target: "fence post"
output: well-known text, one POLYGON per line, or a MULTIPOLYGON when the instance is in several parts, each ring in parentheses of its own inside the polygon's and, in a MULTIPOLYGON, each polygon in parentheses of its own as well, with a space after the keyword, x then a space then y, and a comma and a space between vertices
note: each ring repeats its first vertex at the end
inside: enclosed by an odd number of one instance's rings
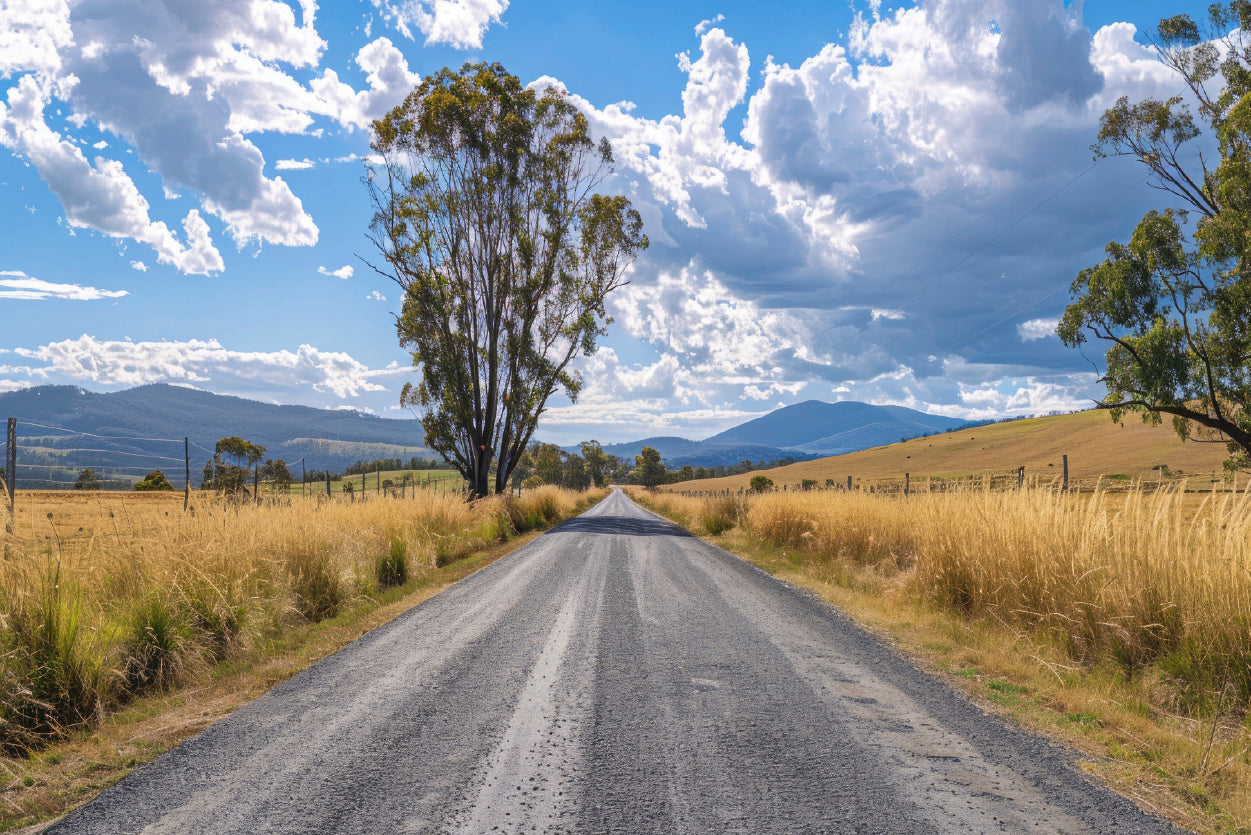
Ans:
POLYGON ((259 491, 259 466, 254 464, 254 504, 259 507, 260 500, 259 491))
POLYGON ((186 481, 184 495, 184 513, 188 510, 189 506, 190 492, 190 478, 189 455, 189 437, 184 436, 185 471, 186 481))
POLYGON ((1022 489, 1024 484, 1025 467, 1021 465, 1018 469, 1018 490, 1022 489))
POLYGON ((328 469, 325 474, 326 486, 326 494, 328 499, 332 499, 331 488, 331 478, 328 469))
POLYGON ((15 497, 17 449, 16 444, 16 436, 17 418, 9 417, 7 423, 6 446, 6 483, 8 495, 8 508, 11 523, 15 518, 15 497))
POLYGON ((1068 458, 1067 454, 1062 455, 1063 477, 1063 490, 1067 492, 1069 488, 1069 477, 1068 458))
POLYGON ((906 472, 905 473, 904 496, 907 497, 910 492, 910 473, 906 472))
POLYGON ((847 490, 850 492, 852 489, 852 476, 849 475, 847 478, 847 490))

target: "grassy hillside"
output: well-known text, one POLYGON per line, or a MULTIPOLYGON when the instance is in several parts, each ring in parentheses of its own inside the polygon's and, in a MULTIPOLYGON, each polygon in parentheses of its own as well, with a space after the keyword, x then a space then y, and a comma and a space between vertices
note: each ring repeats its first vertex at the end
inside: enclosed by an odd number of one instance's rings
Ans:
MULTIPOLYGON (((1132 478, 1155 479, 1160 476, 1159 464, 1166 465, 1174 475, 1209 478, 1218 473, 1227 454, 1224 445, 1180 441, 1168 424, 1156 427, 1145 425, 1133 414, 1121 425, 1114 424, 1105 412, 1092 410, 1075 414, 1028 419, 971 428, 842 455, 823 458, 765 471, 777 486, 799 484, 805 479, 845 481, 849 475, 858 480, 901 479, 906 471, 914 478, 963 476, 991 472, 1005 472, 1025 465, 1027 474, 1060 477, 1063 455, 1068 454, 1070 478, 1078 481, 1119 474, 1132 478)), ((709 490, 746 487, 754 473, 685 483, 674 488, 709 490)))

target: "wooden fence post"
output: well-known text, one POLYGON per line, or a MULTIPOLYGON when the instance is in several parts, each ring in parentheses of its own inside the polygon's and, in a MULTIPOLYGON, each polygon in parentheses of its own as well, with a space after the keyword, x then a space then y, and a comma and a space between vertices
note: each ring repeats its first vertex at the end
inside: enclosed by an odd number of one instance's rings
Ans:
POLYGON ((904 496, 907 497, 910 492, 910 473, 906 472, 905 473, 904 496))
POLYGON ((847 490, 850 492, 852 489, 852 476, 849 475, 847 478, 847 490))
POLYGON ((8 508, 11 524, 15 519, 15 496, 17 457, 16 435, 17 419, 10 416, 7 422, 6 445, 6 458, 5 479, 8 496, 8 508))
POLYGON ((1067 454, 1062 455, 1063 477, 1063 490, 1067 492, 1069 488, 1069 477, 1068 458, 1067 454))
POLYGON ((184 437, 185 472, 186 480, 184 495, 184 513, 188 510, 189 506, 190 492, 190 479, 189 456, 189 437, 184 437))
POLYGON ((1025 466, 1020 466, 1017 473, 1018 477, 1018 490, 1023 489, 1024 483, 1025 466))
POLYGON ((326 482, 326 494, 328 499, 332 498, 331 489, 331 479, 329 471, 327 469, 325 478, 326 482))

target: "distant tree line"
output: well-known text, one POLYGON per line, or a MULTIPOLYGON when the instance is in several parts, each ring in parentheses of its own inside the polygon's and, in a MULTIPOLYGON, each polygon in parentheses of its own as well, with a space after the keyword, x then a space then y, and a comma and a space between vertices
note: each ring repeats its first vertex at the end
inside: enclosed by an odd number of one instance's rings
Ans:
POLYGON ((346 468, 344 475, 356 475, 381 471, 422 470, 447 470, 454 469, 451 465, 441 459, 431 458, 411 457, 406 461, 397 457, 355 462, 346 468))

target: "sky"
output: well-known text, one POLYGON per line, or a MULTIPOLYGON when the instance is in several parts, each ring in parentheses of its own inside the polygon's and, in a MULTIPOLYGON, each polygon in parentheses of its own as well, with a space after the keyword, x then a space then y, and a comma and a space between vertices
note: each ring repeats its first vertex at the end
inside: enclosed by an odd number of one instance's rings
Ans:
POLYGON ((417 376, 394 334, 399 286, 369 265, 382 263, 367 236, 371 210, 362 178, 370 153, 370 127, 428 74, 469 61, 497 61, 527 84, 558 87, 612 144, 617 166, 605 189, 625 194, 642 214, 651 244, 608 305, 615 320, 597 353, 578 362, 586 384, 577 402, 551 397, 537 437, 563 444, 594 438, 606 443, 664 434, 700 439, 784 405, 815 399, 895 404, 970 420, 1078 409, 1100 396, 1101 346, 1067 349, 1052 333, 1077 272, 1100 261, 1107 242, 1127 239, 1144 211, 1169 205, 1131 158, 1092 159, 1100 115, 1120 98, 1163 98, 1180 93, 1180 81, 1158 62, 1143 34, 1163 16, 1184 12, 1201 17, 1207 4, 1185 0, 804 0, 778 5, 745 0, 604 0, 583 4, 528 0, 209 0, 158 4, 137 0, 4 0, 0 19, 0 392, 53 383, 107 392, 160 381, 271 402, 413 417, 398 405, 400 388, 417 376))

